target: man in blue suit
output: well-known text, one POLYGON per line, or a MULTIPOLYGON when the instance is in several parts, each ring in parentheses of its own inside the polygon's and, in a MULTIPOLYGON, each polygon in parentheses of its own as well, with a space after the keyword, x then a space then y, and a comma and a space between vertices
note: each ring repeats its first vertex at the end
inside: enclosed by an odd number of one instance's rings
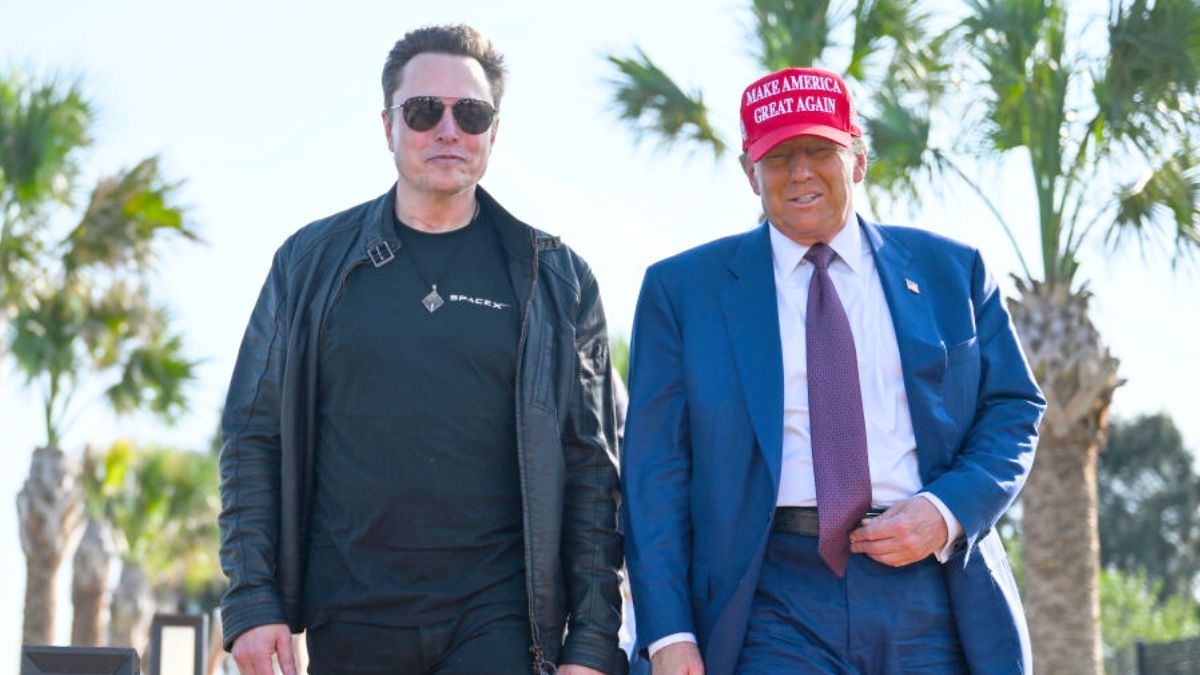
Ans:
POLYGON ((654 673, 1030 673, 1029 635, 1015 584, 994 525, 1019 492, 1031 467, 1043 402, 994 281, 974 249, 922 230, 872 224, 854 214, 852 188, 866 176, 866 150, 845 82, 834 73, 811 69, 785 69, 748 86, 742 100, 743 168, 767 218, 760 227, 665 259, 647 270, 634 321, 629 415, 623 452, 624 528, 637 622, 639 658, 651 658, 654 673))

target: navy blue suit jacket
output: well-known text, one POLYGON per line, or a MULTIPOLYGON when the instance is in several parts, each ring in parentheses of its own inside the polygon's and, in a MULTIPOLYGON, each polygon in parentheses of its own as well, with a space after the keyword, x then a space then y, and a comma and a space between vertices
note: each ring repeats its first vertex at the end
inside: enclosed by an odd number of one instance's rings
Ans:
MULTIPOLYGON (((638 628, 638 651, 665 635, 686 631, 696 634, 709 674, 723 675, 735 669, 776 505, 782 451, 783 399, 782 355, 768 224, 746 233, 718 240, 655 264, 646 273, 637 308, 632 337, 630 399, 622 463, 624 532, 638 628)), ((994 525, 1019 492, 1032 464, 1043 400, 1027 364, 996 285, 975 249, 925 231, 858 221, 871 247, 895 327, 924 488, 939 497, 963 525, 964 537, 944 571, 965 654, 973 673, 1031 672, 1028 632, 1014 580, 994 525)))

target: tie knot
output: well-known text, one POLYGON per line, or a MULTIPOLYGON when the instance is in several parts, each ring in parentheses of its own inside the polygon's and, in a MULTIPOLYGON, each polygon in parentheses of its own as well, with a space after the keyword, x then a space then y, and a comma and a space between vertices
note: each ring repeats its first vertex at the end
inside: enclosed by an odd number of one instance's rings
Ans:
POLYGON ((824 271, 827 268, 837 253, 830 247, 823 243, 816 243, 810 247, 803 257, 824 271))

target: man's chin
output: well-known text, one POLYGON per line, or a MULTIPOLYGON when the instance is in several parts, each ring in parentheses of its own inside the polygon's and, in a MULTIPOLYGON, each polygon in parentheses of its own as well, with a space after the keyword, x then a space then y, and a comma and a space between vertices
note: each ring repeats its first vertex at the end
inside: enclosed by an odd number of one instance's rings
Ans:
POLYGON ((453 197, 473 188, 478 183, 479 177, 458 175, 460 176, 450 176, 428 177, 424 180, 417 181, 414 186, 418 191, 432 196, 453 197))

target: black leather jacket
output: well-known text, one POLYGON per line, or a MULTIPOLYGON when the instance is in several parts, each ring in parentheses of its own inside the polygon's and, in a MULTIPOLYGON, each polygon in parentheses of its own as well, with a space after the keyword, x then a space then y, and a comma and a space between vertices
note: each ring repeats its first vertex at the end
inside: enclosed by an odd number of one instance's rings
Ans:
MULTIPOLYGON (((476 195, 498 225, 513 287, 522 309, 516 380, 517 445, 523 498, 525 565, 535 673, 552 672, 556 663, 582 664, 606 672, 623 672, 627 665, 616 639, 622 616, 617 574, 623 558, 616 517, 618 494, 613 387, 604 315, 594 277, 585 262, 557 239, 516 220, 480 187, 476 195)), ((329 308, 337 302, 349 272, 358 266, 391 264, 399 245, 393 228, 394 189, 386 195, 300 229, 280 247, 252 314, 238 356, 222 419, 220 560, 231 586, 221 601, 225 648, 248 629, 270 623, 288 623, 293 631, 300 631, 315 434, 318 348, 329 308)))

